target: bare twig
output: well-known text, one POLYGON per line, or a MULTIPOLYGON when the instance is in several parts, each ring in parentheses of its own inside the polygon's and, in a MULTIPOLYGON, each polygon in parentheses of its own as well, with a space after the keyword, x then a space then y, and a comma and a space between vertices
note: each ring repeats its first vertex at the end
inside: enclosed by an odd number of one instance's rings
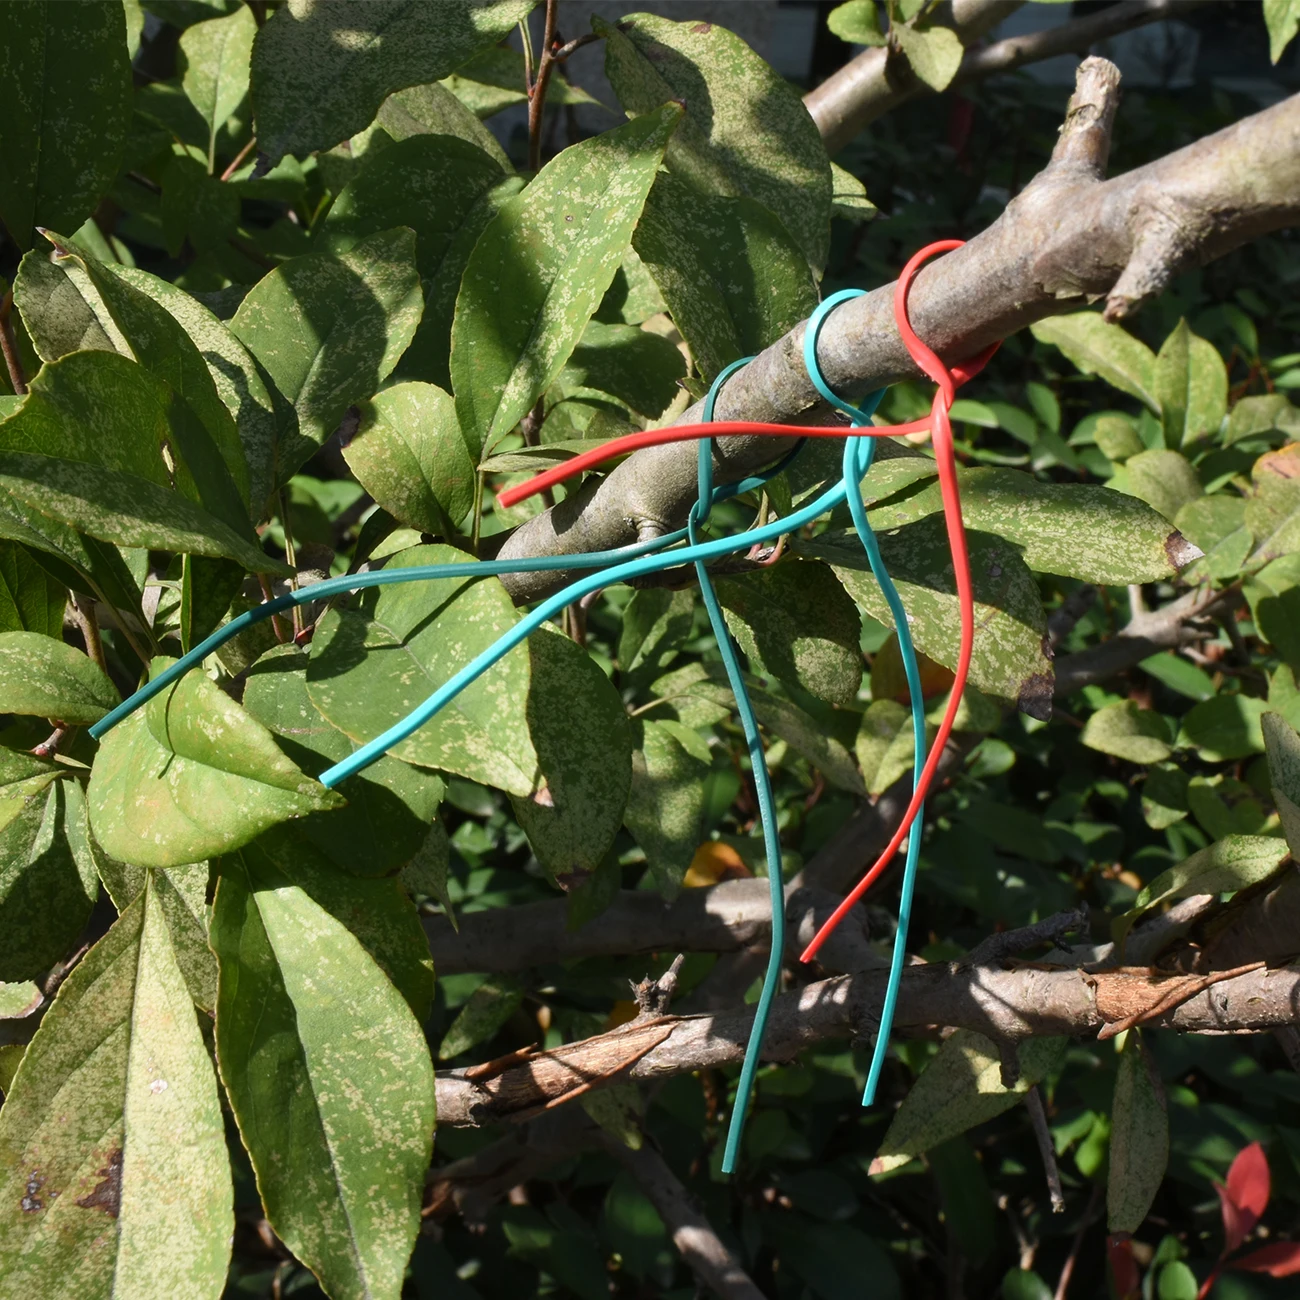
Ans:
POLYGON ((220 182, 228 182, 239 169, 252 151, 256 148, 257 142, 255 137, 249 140, 238 153, 234 159, 224 170, 220 177, 220 182))
POLYGON ((70 597, 70 608, 81 632, 86 652, 93 662, 108 676, 108 670, 95 609, 94 601, 75 594, 70 597))
POLYGON ((970 951, 963 964, 970 966, 993 965, 1045 943, 1059 944, 1063 936, 1069 933, 1087 930, 1089 921, 1087 909, 1080 908, 1051 916, 1039 922, 1018 929, 990 935, 970 951))
POLYGON ((11 385, 15 394, 21 396, 26 394, 28 390, 25 372, 19 357, 10 319, 13 305, 13 290, 7 290, 0 302, 0 349, 3 353, 11 385))
POLYGON ((1104 1183, 1094 1182, 1088 1204, 1080 1220, 1079 1225, 1072 1240, 1070 1251, 1063 1265, 1054 1294, 1053 1300, 1066 1300, 1074 1269, 1085 1237, 1088 1229, 1096 1219, 1102 1205, 1104 1183))
POLYGON ((551 57, 556 64, 563 63, 579 48, 603 39, 603 37, 595 33, 587 33, 557 47, 551 57))
POLYGON ((685 960, 685 953, 679 953, 665 972, 654 980, 648 977, 631 986, 641 1017, 657 1017, 666 1015, 676 988, 680 971, 685 960))
POLYGON ((558 4, 558 0, 546 0, 543 41, 537 61, 536 75, 529 89, 528 120, 529 146, 529 169, 535 172, 541 169, 541 137, 544 103, 554 65, 554 51, 558 4))
POLYGON ((1041 1094, 1037 1085, 1032 1085, 1025 1095, 1025 1101, 1043 1164, 1053 1213, 1062 1213, 1066 1209, 1052 1135, 1049 1128, 1041 1094))
MULTIPOLYGON (((1163 980, 1146 969, 1092 970, 1024 967, 1016 970, 931 963, 904 968, 895 1022, 898 1028, 968 1027, 998 1042, 1012 1043, 1033 1036, 1086 1036, 1151 1007, 1153 982, 1165 987, 1174 982, 1197 990, 1186 1000, 1160 1010, 1151 1023, 1186 1033, 1265 1032, 1294 1022, 1294 1007, 1300 996, 1300 968, 1292 966, 1232 973, 1210 988, 1197 977, 1163 980)), ((651 1081, 739 1062, 752 1029, 753 1009, 740 1008, 714 1014, 664 1017, 634 1022, 610 1033, 535 1054, 485 1083, 472 1081, 461 1072, 440 1073, 437 1083, 439 1123, 457 1127, 530 1117, 546 1107, 556 1107, 589 1090, 629 1079, 651 1081)), ((869 971, 813 983, 775 1000, 763 1056, 774 1061, 787 1060, 812 1043, 862 1034, 877 1021, 888 975, 883 971, 869 971)))
POLYGON ((611 1134, 602 1133, 599 1138, 605 1150, 631 1174, 658 1212, 684 1262, 691 1268, 700 1284, 724 1300, 763 1300, 763 1295, 711 1226, 694 1199, 661 1155, 647 1142, 634 1151, 611 1134))
POLYGON ((64 725, 58 725, 48 738, 34 747, 31 751, 32 755, 41 759, 49 759, 56 755, 61 745, 67 737, 75 729, 64 725))

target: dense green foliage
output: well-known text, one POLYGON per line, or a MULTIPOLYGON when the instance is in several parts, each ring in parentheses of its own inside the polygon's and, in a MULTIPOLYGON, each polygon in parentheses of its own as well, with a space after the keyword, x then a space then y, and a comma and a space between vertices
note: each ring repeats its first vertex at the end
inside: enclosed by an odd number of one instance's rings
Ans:
MULTIPOLYGON (((315 778, 393 723, 521 618, 498 578, 396 585, 259 624, 95 744, 85 731, 142 681, 273 589, 344 573, 485 556, 540 504, 497 508, 493 490, 606 437, 677 417, 726 363, 773 343, 833 288, 887 281, 920 243, 980 231, 1049 155, 1064 96, 1015 78, 912 106, 873 126, 832 167, 797 92, 725 28, 646 17, 596 29, 621 110, 529 173, 481 123, 521 97, 522 61, 501 45, 532 2, 144 0, 165 23, 140 53, 154 77, 130 75, 145 18, 137 2, 0 5, 0 290, 17 364, 0 373, 0 1293, 0 1297, 447 1297, 692 1295, 691 1280, 645 1192, 607 1154, 573 1154, 478 1220, 420 1218, 434 1135, 434 1071, 584 1038, 629 1018, 628 980, 665 970, 675 952, 435 977, 422 921, 566 897, 570 928, 597 921, 620 890, 678 891, 766 870, 746 752, 696 590, 613 588, 511 653, 434 721, 333 793, 315 778)), ((1121 943, 1143 916, 1193 893, 1223 895, 1218 914, 1292 879, 1300 841, 1300 428, 1296 245, 1277 236, 1181 279, 1128 330, 1076 310, 1012 339, 955 408, 980 624, 969 692, 958 720, 965 765, 930 806, 911 949, 929 962, 959 959, 990 933, 1084 906, 1094 944, 1121 943), (1193 588, 1226 593, 1197 642, 1051 702, 1053 667, 1193 588)), ((869 1043, 827 1043, 762 1074, 737 1176, 717 1172, 736 1071, 720 1068, 584 1098, 593 1119, 632 1142, 653 1141, 764 1292, 790 1300, 954 1294, 1047 1297, 1072 1251, 1075 1296, 1106 1294, 1105 1233, 1133 1233, 1147 1297, 1191 1298, 1221 1250, 1214 1181, 1248 1142, 1261 1141, 1274 1177, 1266 1228, 1288 1236, 1300 1211, 1300 1082, 1274 1040, 1131 1031, 1119 1041, 1028 1040, 1009 1088, 990 1040, 966 1030, 900 1039, 875 1108, 858 1107, 869 1043), (1065 1213, 1053 1216, 1024 1093, 1039 1084, 1064 1184, 1065 1213)), ((787 877, 825 846, 861 803, 909 775, 912 748, 897 643, 844 511, 791 539, 777 564, 721 571, 718 593, 745 658, 776 784, 787 877)), ((933 460, 899 440, 863 485, 941 712, 958 625, 933 460)), ((1117 123, 1118 166, 1153 158, 1245 114, 1251 105, 1199 92, 1130 95, 1117 123)), ((719 531, 786 514, 838 471, 839 448, 810 447, 781 477, 713 512, 719 531)), ((946 86, 956 37, 901 3, 896 40, 924 82, 946 86)), ((853 41, 883 42, 876 7, 852 0, 831 25, 853 41)), ((434 1163, 470 1156, 500 1134, 443 1127, 434 1163)), ((718 976, 719 957, 693 952, 682 969, 681 1006, 718 976)), ((908 421, 929 408, 926 386, 892 388, 881 414, 908 421)), ((1264 1298, 1285 1285, 1227 1272, 1214 1295, 1264 1298)), ((882 953, 893 937, 885 886, 867 909, 882 953)), ((1295 29, 1295 5, 1267 5, 1277 53, 1295 29)), ((556 73, 548 109, 592 100, 556 73)))

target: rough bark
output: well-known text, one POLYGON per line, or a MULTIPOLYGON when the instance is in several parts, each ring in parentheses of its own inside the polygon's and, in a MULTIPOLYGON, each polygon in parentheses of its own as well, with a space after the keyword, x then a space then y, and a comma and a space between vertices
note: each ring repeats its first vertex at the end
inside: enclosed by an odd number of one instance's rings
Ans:
MULTIPOLYGON (((988 229, 921 271, 909 295, 910 315, 920 335, 948 361, 960 360, 1038 320, 1104 297, 1112 320, 1129 314, 1176 275, 1300 219, 1300 95, 1112 181, 1103 179, 1118 91, 1119 72, 1104 59, 1085 60, 1051 162, 988 229)), ((500 549, 502 559, 614 548, 681 526, 696 495, 695 445, 678 444, 639 451, 608 474, 517 529, 500 549)), ((838 308, 822 331, 818 350, 827 381, 847 397, 918 375, 893 324, 892 283, 838 308)), ((802 323, 727 382, 717 402, 717 418, 813 423, 826 418, 802 365, 802 323)), ((787 451, 785 440, 735 438, 722 440, 715 455, 715 481, 736 481, 787 451)), ((517 602, 538 598, 564 585, 565 575, 519 575, 503 578, 517 602)), ((681 416, 683 422, 699 419, 699 404, 681 416)))
MULTIPOLYGON (((1090 1036, 1159 1005, 1164 1008, 1149 1023, 1186 1032, 1265 1032, 1300 1020, 1300 968, 1259 969, 1206 986, 1206 975, 1171 975, 1144 968, 1097 971, 1036 967, 1009 969, 937 964, 911 966, 904 971, 895 1021, 897 1031, 942 1026, 971 1028, 1004 1043, 1035 1036, 1090 1036), (1171 1005, 1182 992, 1192 996, 1171 1005)), ((599 1087, 629 1079, 651 1081, 740 1061, 752 1026, 753 1011, 742 1009, 717 1014, 655 1017, 592 1038, 533 1055, 490 1077, 466 1078, 462 1071, 441 1075, 437 1082, 438 1116, 441 1125, 464 1126, 525 1119, 599 1087)), ((885 972, 866 972, 816 982, 776 1000, 769 1024, 764 1059, 783 1062, 813 1043, 871 1033, 887 980, 885 972)))

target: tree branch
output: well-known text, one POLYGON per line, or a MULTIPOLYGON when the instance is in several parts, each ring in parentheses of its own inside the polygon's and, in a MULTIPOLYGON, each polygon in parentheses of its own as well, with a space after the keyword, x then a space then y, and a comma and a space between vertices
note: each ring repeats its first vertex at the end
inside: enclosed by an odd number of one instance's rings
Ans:
MULTIPOLYGON (((865 50, 804 96, 804 103, 820 132, 829 154, 834 155, 870 122, 895 106, 929 89, 917 78, 906 61, 886 47, 865 50)), ((970 46, 1021 6, 1024 0, 954 0, 948 15, 940 15, 940 21, 954 30, 963 46, 970 46)))
MULTIPOLYGON (((1053 160, 986 231, 921 271, 909 295, 911 318, 920 335, 948 361, 957 361, 1041 318, 1077 308, 1089 299, 1108 297, 1107 315, 1125 316, 1179 272, 1222 256, 1243 243, 1300 220, 1300 95, 1283 102, 1157 161, 1109 181, 1102 181, 1119 75, 1104 59, 1084 61, 1053 160)), ((601 480, 591 480, 566 500, 519 527, 498 551, 501 559, 617 548, 680 526, 697 494, 695 445, 677 444, 637 451, 601 480)), ((821 332, 819 353, 826 382, 847 397, 918 375, 893 325, 892 284, 838 307, 821 332)), ((716 418, 811 423, 826 416, 802 364, 802 323, 732 378, 719 396, 716 418)), ((785 439, 738 438, 721 440, 715 454, 715 482, 734 482, 786 452, 785 439)), ((516 602, 540 598, 569 580, 565 575, 519 575, 503 578, 516 602)), ((680 420, 698 421, 703 408, 697 403, 680 420)))
POLYGON ((711 1226, 688 1191, 660 1154, 647 1143, 635 1151, 610 1134, 601 1133, 600 1141, 605 1150, 632 1175, 659 1214, 684 1262, 692 1269, 700 1283, 725 1300, 764 1300, 763 1295, 711 1226))
MULTIPOLYGON (((946 1026, 971 1028, 1003 1043, 1035 1036, 1087 1036, 1159 1003, 1164 1009, 1148 1023, 1185 1032, 1264 1032, 1295 1023, 1300 1006, 1300 968, 1259 969, 1204 988, 1204 975, 1166 975, 1146 969, 1096 971, 1026 967, 1011 970, 933 963, 904 969, 895 1021, 897 1029, 946 1026), (1170 1005, 1178 992, 1190 993, 1186 1000, 1170 1005)), ((532 1053, 518 1065, 482 1083, 466 1079, 462 1070, 441 1075, 436 1083, 439 1123, 452 1126, 470 1126, 529 1117, 593 1088, 630 1079, 650 1081, 740 1061, 752 1027, 753 1011, 744 1009, 711 1015, 662 1017, 548 1051, 532 1053)), ((887 974, 873 971, 816 982, 776 1000, 769 1025, 764 1059, 786 1061, 811 1043, 862 1034, 877 1022, 887 974)))

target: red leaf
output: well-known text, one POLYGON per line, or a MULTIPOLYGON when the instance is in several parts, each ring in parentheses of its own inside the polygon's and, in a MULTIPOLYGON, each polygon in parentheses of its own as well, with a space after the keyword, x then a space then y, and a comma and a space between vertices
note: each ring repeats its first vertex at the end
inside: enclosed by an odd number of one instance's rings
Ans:
POLYGON ((1115 1234, 1107 1238, 1107 1250, 1115 1291, 1120 1300, 1130 1300, 1140 1295, 1140 1272, 1133 1254, 1132 1239, 1128 1234, 1115 1234))
POLYGON ((1245 1233, 1249 1233, 1263 1215, 1270 1197, 1270 1175, 1267 1160, 1259 1142, 1253 1142, 1241 1151, 1234 1160, 1228 1174, 1226 1192, 1240 1212, 1245 1233))
POLYGON ((1300 1243, 1280 1241, 1263 1247, 1238 1260, 1230 1261, 1229 1268, 1265 1274, 1277 1278, 1300 1274, 1300 1243))
POLYGON ((1243 1243, 1251 1227, 1245 1222, 1246 1214, 1232 1199, 1229 1191, 1225 1186, 1216 1182, 1214 1186, 1219 1196, 1224 1226, 1225 1245, 1224 1254, 1230 1253, 1235 1250, 1243 1243))

